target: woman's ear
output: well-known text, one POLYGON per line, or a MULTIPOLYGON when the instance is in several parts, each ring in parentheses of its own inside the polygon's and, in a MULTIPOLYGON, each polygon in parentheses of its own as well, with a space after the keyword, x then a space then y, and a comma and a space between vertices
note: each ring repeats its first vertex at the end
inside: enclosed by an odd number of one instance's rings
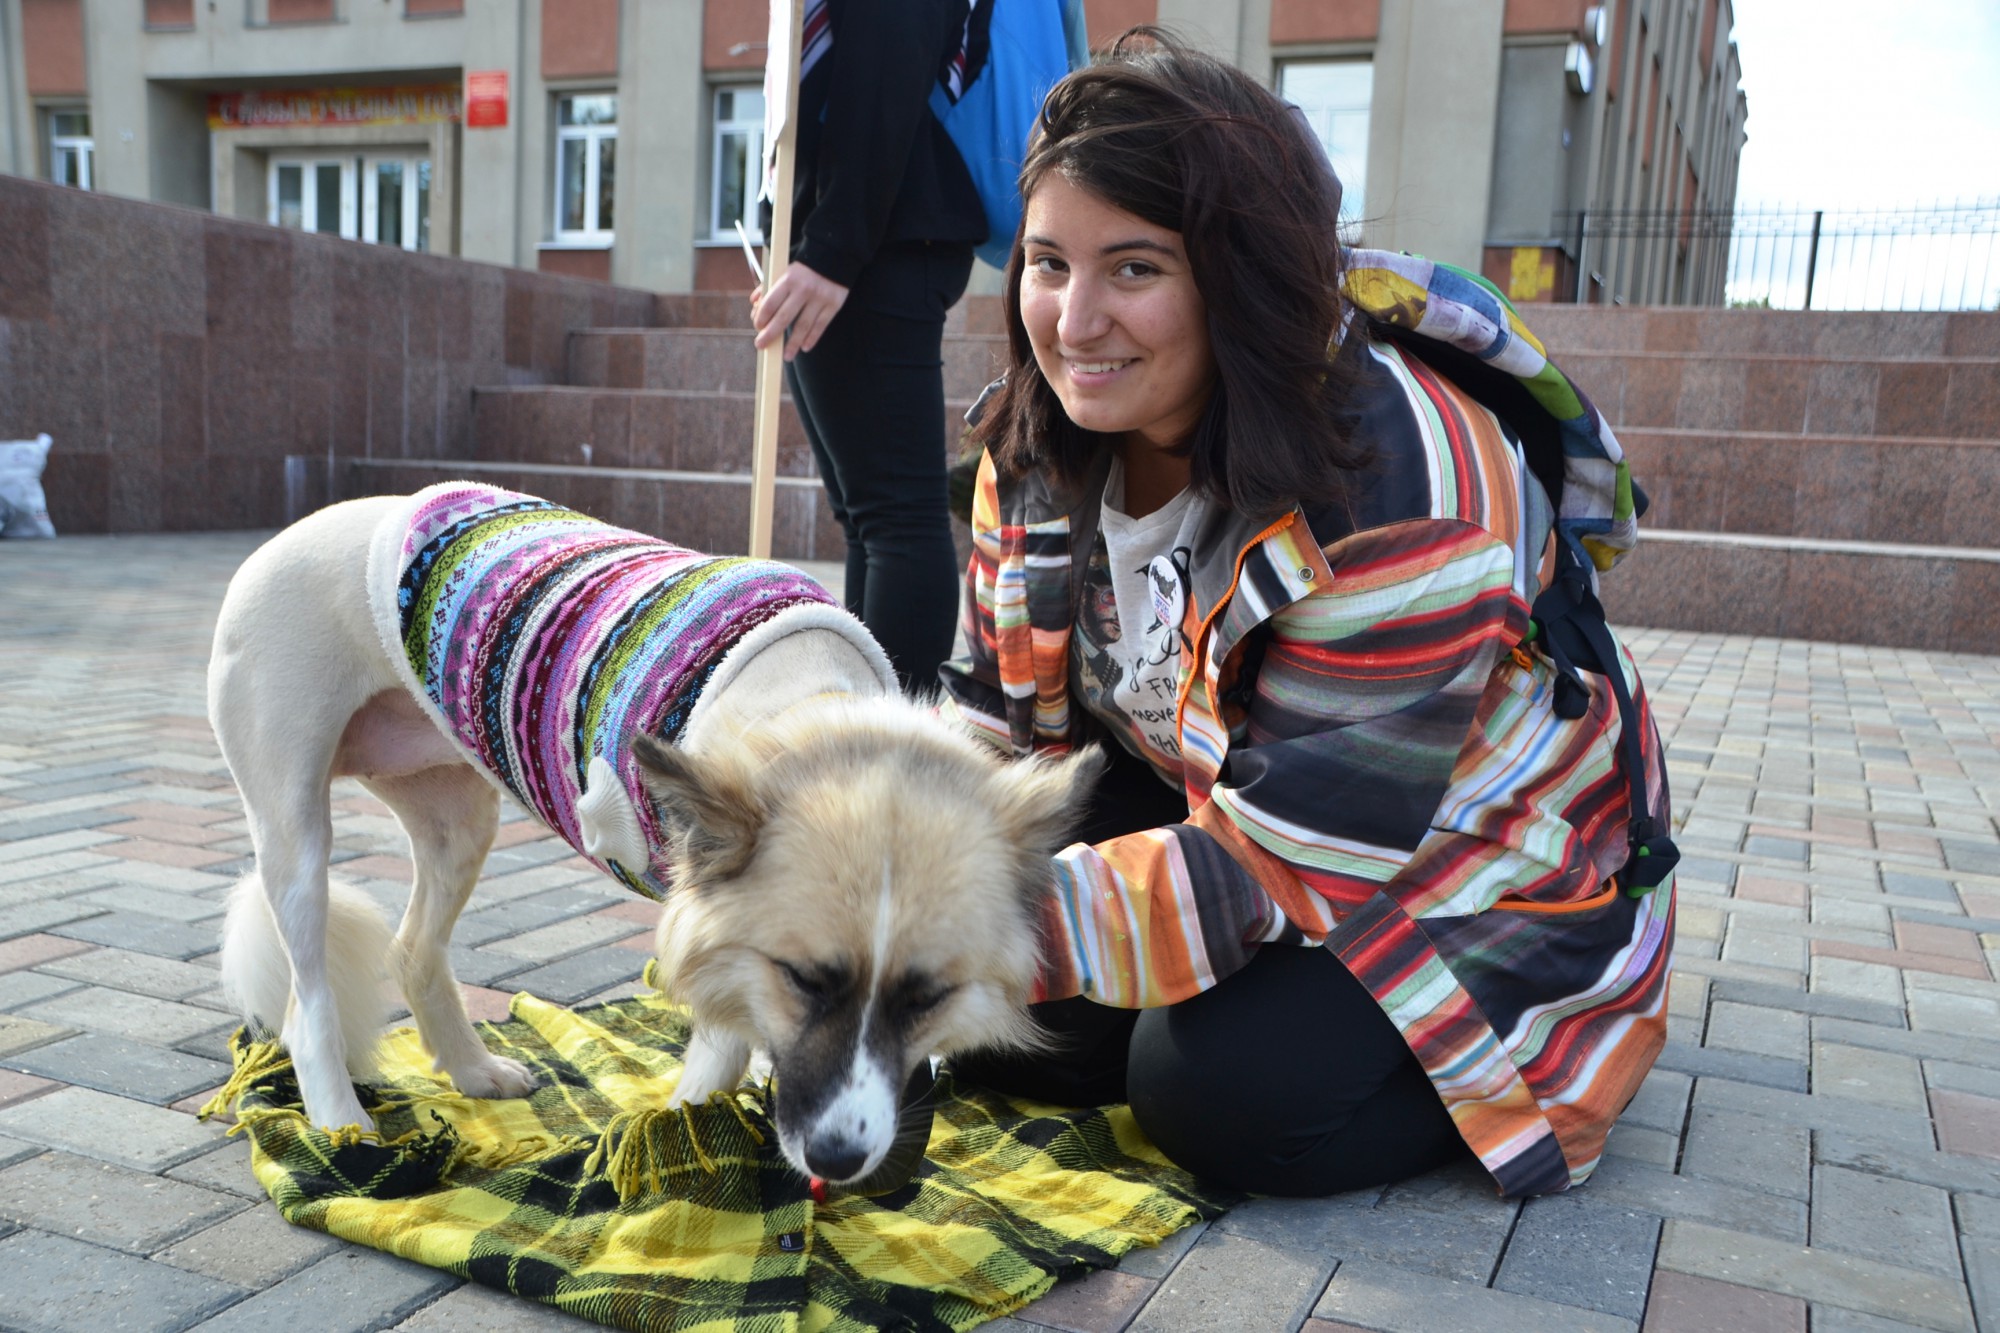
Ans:
POLYGON ((641 779, 668 834, 670 855, 678 875, 695 886, 735 876, 752 860, 767 813, 741 766, 729 760, 697 755, 647 734, 635 735, 632 746, 641 779))
POLYGON ((994 804, 1007 837, 1029 857, 1043 860, 1062 848, 1085 814, 1091 790, 1108 763, 1102 749, 1093 745, 1059 759, 1032 757, 1008 763, 995 774, 997 797, 994 804))

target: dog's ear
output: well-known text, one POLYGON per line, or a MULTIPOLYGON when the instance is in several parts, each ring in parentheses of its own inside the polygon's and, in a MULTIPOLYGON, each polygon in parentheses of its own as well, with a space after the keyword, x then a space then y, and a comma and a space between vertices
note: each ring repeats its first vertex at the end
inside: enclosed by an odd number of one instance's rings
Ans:
POLYGON ((642 733, 634 736, 632 747, 640 777, 668 831, 674 861, 690 882, 704 883, 736 875, 749 863, 767 813, 739 766, 726 760, 694 755, 679 747, 642 733))
POLYGON ((1062 848, 1086 811, 1090 791, 1106 767, 1107 760, 1100 747, 1090 746, 1061 759, 1029 758, 1006 763, 995 777, 998 797, 995 803, 1001 824, 1011 841, 1034 859, 1044 859, 1062 848))

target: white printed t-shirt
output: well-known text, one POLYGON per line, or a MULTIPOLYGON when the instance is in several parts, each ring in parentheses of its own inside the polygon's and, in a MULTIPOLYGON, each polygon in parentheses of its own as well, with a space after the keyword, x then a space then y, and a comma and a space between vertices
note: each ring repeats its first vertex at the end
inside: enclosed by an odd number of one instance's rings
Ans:
POLYGON ((1072 649, 1072 676, 1077 697, 1133 755, 1145 759, 1168 786, 1181 786, 1183 765, 1176 724, 1176 701, 1189 658, 1180 628, 1187 596, 1189 556, 1206 505, 1190 487, 1152 514, 1136 519, 1123 512, 1125 474, 1122 462, 1114 461, 1106 482, 1098 537, 1084 570, 1082 606, 1072 649))

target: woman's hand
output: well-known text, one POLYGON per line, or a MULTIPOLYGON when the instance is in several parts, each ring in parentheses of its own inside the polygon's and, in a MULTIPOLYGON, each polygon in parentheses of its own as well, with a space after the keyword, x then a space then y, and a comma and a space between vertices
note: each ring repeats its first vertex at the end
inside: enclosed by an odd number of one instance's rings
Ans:
POLYGON ((788 265, 771 289, 753 300, 753 323, 756 330, 755 346, 761 350, 789 331, 782 356, 791 362, 799 352, 812 350, 845 301, 850 289, 820 275, 806 265, 794 262, 788 265))

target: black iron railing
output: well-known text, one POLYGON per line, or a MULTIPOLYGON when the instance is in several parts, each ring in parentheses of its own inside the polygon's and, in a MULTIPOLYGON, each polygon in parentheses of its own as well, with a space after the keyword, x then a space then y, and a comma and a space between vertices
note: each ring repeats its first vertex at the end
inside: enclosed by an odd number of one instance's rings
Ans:
POLYGON ((1936 310, 2000 308, 2000 197, 1927 206, 1827 209, 1757 207, 1728 212, 1602 211, 1558 215, 1555 225, 1573 252, 1583 254, 1575 300, 1608 300, 1607 291, 1629 298, 1664 303, 1755 305, 1795 309, 1936 310))

